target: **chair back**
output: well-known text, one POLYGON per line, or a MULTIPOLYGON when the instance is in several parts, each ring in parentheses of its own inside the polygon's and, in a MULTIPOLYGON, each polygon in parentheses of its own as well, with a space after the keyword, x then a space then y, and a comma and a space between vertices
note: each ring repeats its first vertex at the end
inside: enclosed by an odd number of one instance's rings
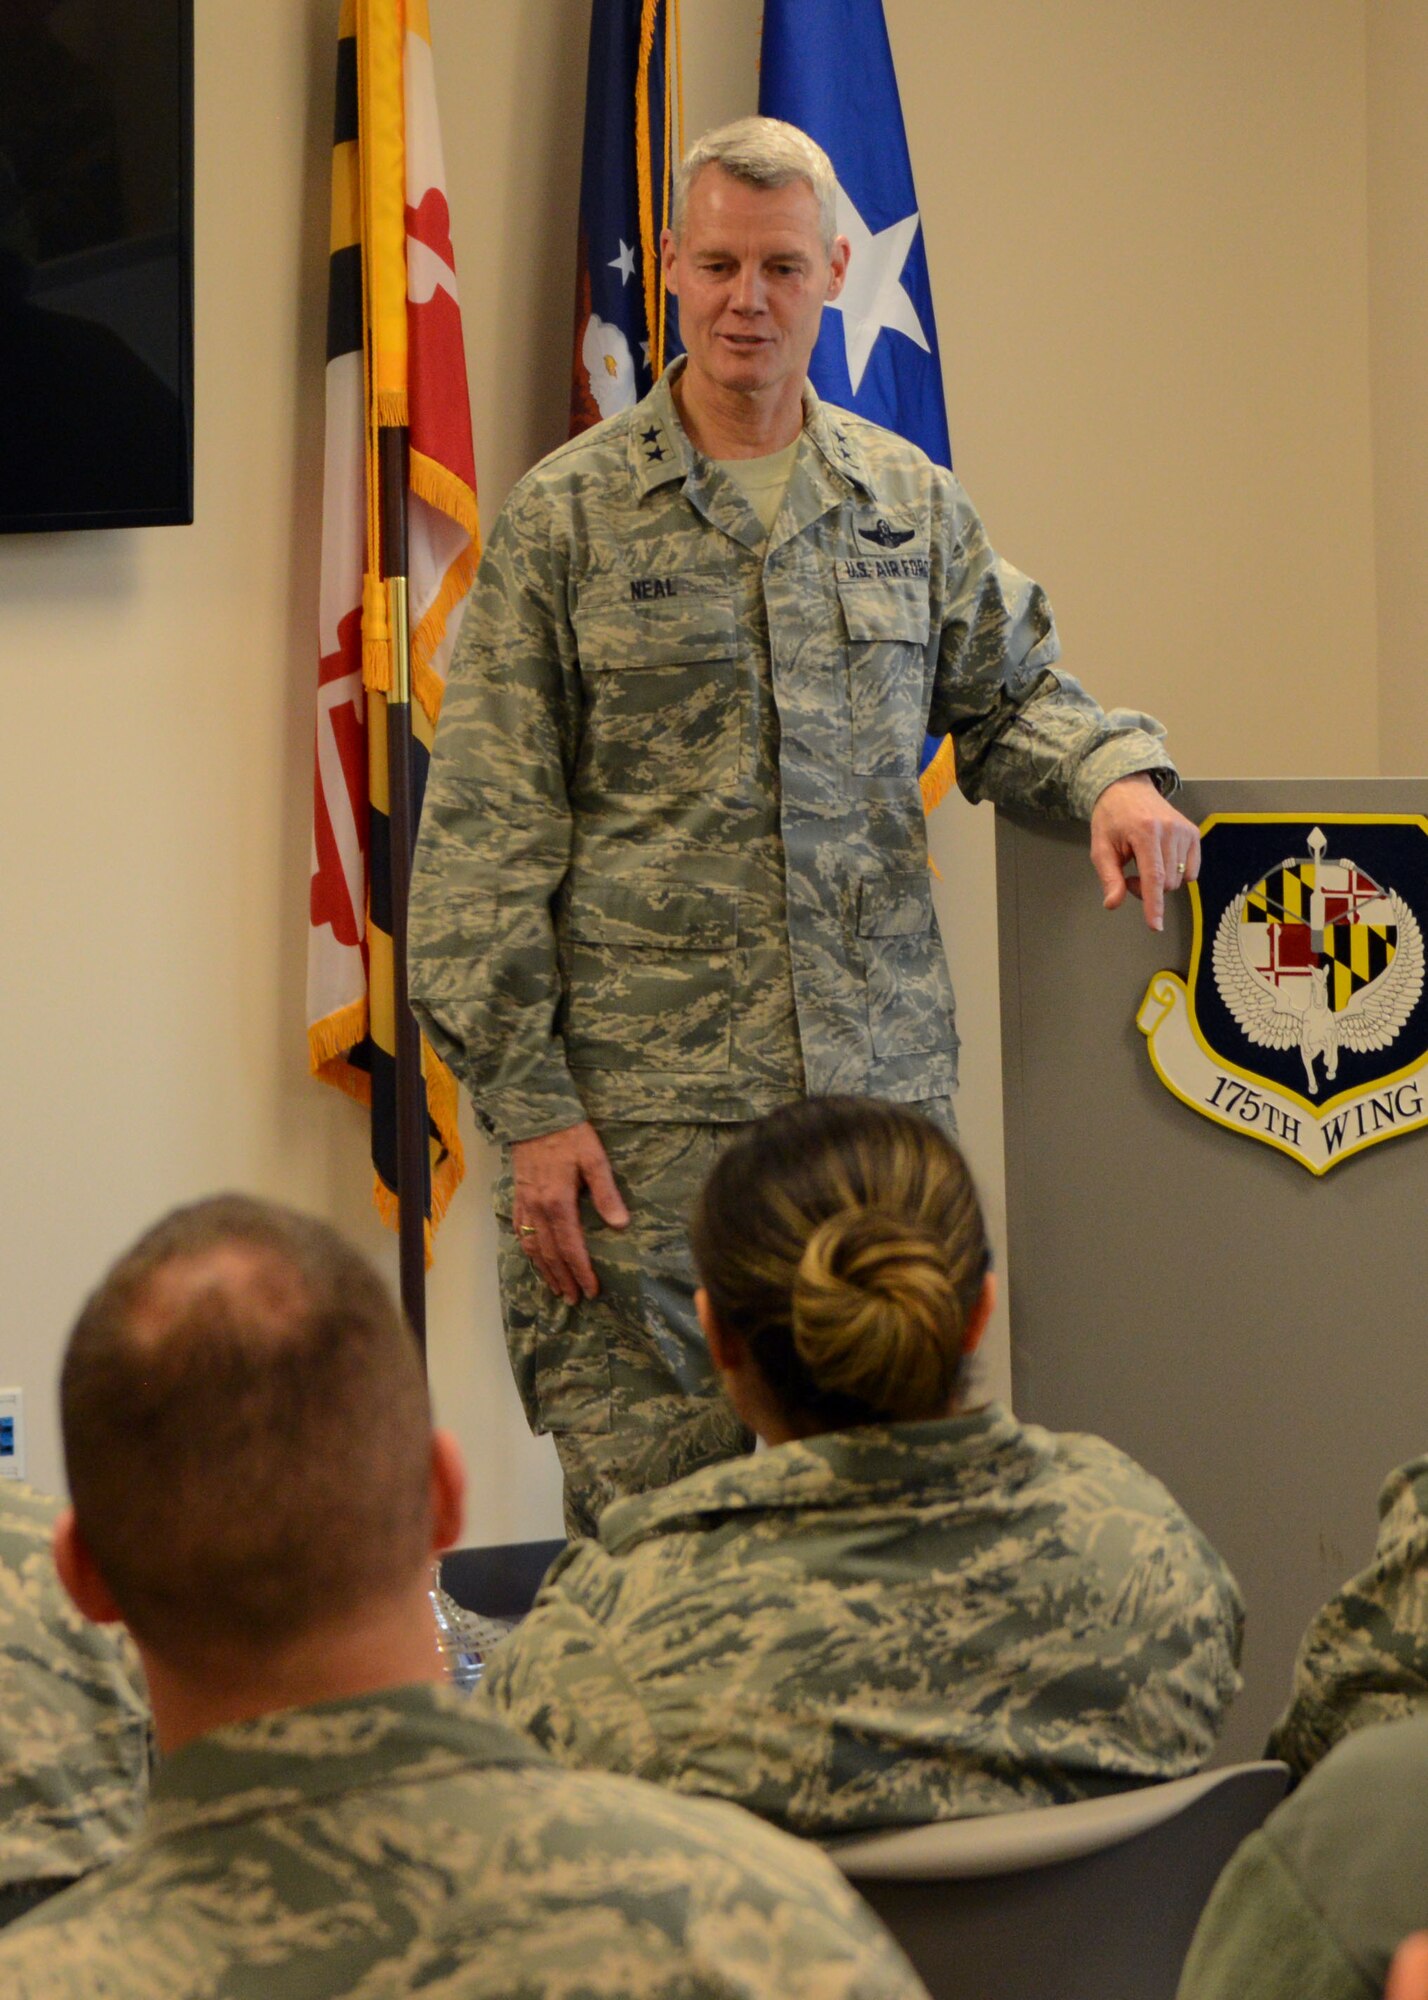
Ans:
POLYGON ((448 1550, 441 1558, 441 1579, 443 1587, 460 1606, 489 1618, 512 1619, 523 1617, 530 1610, 548 1567, 567 1545, 563 1539, 448 1550))
POLYGON ((1289 1771, 1282 1763, 1257 1761, 1077 1803, 888 1831, 827 1844, 832 1857, 899 1942, 936 2000, 1172 2000, 1198 1918, 1223 1867, 1242 1840, 1262 1822, 1286 1791, 1289 1771))

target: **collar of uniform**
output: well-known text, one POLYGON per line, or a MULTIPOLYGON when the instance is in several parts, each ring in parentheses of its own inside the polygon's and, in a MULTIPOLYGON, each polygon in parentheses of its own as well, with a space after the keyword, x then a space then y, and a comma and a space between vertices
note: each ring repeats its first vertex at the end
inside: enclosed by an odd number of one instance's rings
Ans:
POLYGON ((1420 1455, 1393 1471, 1384 1482, 1377 1502, 1381 1525, 1376 1561, 1388 1550, 1406 1548, 1418 1552, 1424 1548, 1424 1526, 1428 1519, 1428 1455, 1420 1455))
POLYGON ((794 1441, 701 1470, 668 1488, 614 1502, 601 1514, 599 1542, 611 1555, 621 1555, 640 1542, 663 1533, 707 1529, 720 1518, 769 1511, 845 1510, 848 1506, 891 1501, 903 1507, 922 1499, 944 1505, 949 1497, 970 1499, 987 1491, 1017 1486, 1032 1475, 1043 1456, 1035 1439, 1004 1407, 993 1402, 976 1411, 935 1422, 860 1427, 794 1441))
MULTIPOLYGON (((641 493, 676 480, 683 481, 694 467, 696 453, 679 417, 672 386, 687 363, 683 355, 672 362, 651 391, 631 413, 629 436, 632 474, 641 493)), ((804 433, 836 475, 859 487, 870 498, 876 497, 864 460, 845 413, 822 403, 810 382, 803 386, 804 433)))
POLYGON ((823 404, 810 383, 805 382, 803 393, 804 411, 804 433, 816 447, 833 471, 859 487, 869 499, 876 497, 868 471, 847 413, 834 406, 823 404))
POLYGON ((692 466, 695 453, 679 419, 670 384, 684 364, 682 358, 668 368, 641 403, 630 412, 628 437, 633 480, 642 494, 673 481, 684 481, 692 466))
POLYGON ((463 1769, 548 1763, 544 1754, 501 1724, 481 1715, 469 1696, 435 1683, 418 1683, 347 1699, 283 1711, 228 1726, 197 1739, 160 1761, 152 1784, 143 1838, 164 1839, 190 1828, 226 1824, 365 1788, 402 1782, 416 1776, 439 1778, 463 1769))

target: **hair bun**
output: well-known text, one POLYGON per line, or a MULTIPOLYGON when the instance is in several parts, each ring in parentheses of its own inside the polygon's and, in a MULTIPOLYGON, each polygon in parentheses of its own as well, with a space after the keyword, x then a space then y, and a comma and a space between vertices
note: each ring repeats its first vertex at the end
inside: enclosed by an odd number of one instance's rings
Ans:
POLYGON ((916 1421, 942 1415, 951 1399, 961 1353, 964 1318, 945 1252, 933 1237, 875 1208, 849 1208, 823 1221, 808 1239, 795 1276, 792 1298, 792 1329, 796 1351, 820 1389, 852 1397, 888 1418, 916 1421))

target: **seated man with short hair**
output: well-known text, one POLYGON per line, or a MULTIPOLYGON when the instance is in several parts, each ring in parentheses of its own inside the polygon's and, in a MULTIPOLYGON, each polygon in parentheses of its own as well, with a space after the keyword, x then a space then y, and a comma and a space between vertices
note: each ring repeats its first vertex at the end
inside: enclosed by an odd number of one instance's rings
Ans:
POLYGON ((94 1619, 125 1621, 145 1663, 161 1754, 148 1819, 128 1856, 14 1924, 0 1940, 0 1990, 8 2000, 230 2000, 261 1993, 297 2000, 421 1993, 452 2000, 580 1995, 582 2000, 733 2000, 734 1995, 911 2000, 922 1992, 905 1961, 825 1857, 724 1806, 680 1800, 633 1781, 563 1771, 441 1682, 427 1589, 431 1559, 460 1529, 462 1472, 453 1440, 433 1429, 417 1350, 375 1272, 329 1228, 271 1205, 227 1196, 177 1212, 141 1239, 84 1306, 65 1359, 60 1400, 73 1508, 56 1526, 56 1563, 76 1603, 94 1619))
POLYGON ((50 1543, 60 1503, 18 1481, 0 1480, 0 1924, 7 1923, 91 1871, 118 1858, 133 1837, 142 1814, 148 1783, 150 1729, 141 1671, 127 1636, 103 1631, 78 1615, 56 1577, 50 1543))

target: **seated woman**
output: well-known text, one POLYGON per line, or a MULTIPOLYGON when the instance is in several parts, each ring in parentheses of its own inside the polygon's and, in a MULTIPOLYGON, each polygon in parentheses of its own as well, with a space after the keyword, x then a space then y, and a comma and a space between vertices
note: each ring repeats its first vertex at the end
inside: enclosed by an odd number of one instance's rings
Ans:
POLYGON ((906 1107, 827 1098, 789 1106, 752 1125, 718 1160, 693 1221, 701 1319, 730 1400, 769 1448, 605 1509, 596 1542, 577 1542, 552 1567, 531 1616, 491 1654, 483 1697, 563 1762, 612 1769, 737 1802, 798 1833, 820 1835, 1053 1803, 1189 1774, 1205 1762, 1237 1683, 1242 1607, 1228 1570, 1158 1481, 1103 1439, 1024 1427, 999 1405, 961 1406, 958 1376, 984 1330, 995 1297, 984 1224, 964 1159, 942 1131, 906 1107))

